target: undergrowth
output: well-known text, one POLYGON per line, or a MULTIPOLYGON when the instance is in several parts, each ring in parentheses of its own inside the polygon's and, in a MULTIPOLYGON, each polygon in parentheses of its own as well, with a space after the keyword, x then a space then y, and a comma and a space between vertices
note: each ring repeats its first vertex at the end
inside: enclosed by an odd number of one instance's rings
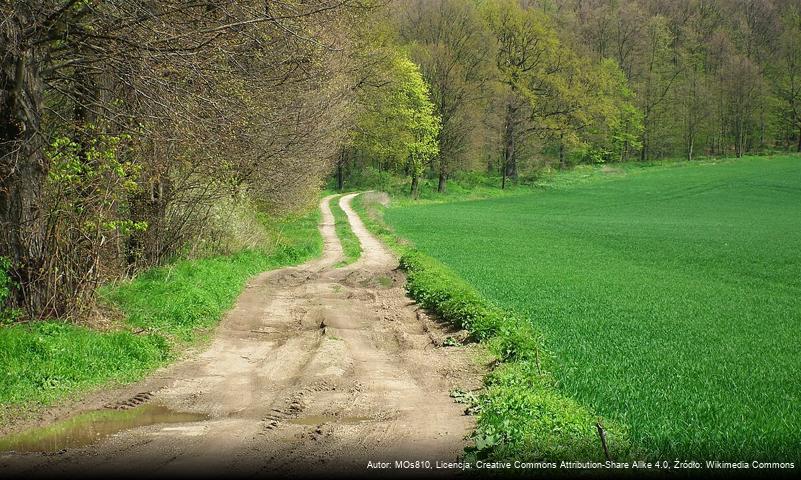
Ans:
POLYGON ((7 298, 11 293, 11 289, 13 285, 12 280, 8 272, 12 263, 7 257, 0 257, 0 325, 7 324, 13 322, 20 314, 19 310, 7 308, 4 306, 7 298))
MULTIPOLYGON (((246 250, 230 256, 220 256, 195 260, 183 260, 145 272, 131 281, 103 287, 100 292, 101 301, 109 303, 124 313, 125 322, 112 331, 104 332, 59 321, 36 322, 0 326, 0 428, 14 415, 31 406, 50 404, 71 394, 107 383, 134 381, 173 358, 181 348, 213 328, 233 304, 248 278, 261 271, 302 262, 322 253, 322 241, 318 233, 319 210, 315 210, 309 214, 278 220, 261 219, 271 243, 260 249, 246 250)), ((5 292, 0 284, 0 294, 5 292)))

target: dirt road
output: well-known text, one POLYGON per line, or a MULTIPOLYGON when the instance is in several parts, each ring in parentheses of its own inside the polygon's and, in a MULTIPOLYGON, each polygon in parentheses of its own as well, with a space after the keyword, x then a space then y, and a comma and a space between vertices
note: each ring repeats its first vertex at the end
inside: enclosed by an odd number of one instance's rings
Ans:
POLYGON ((446 333, 437 324, 418 314, 416 305, 404 295, 403 276, 395 270, 398 261, 364 226, 349 205, 354 195, 346 195, 339 201, 363 247, 362 258, 346 268, 334 268, 342 255, 327 197, 321 204, 323 219, 320 228, 325 244, 323 257, 302 266, 267 272, 251 280, 235 306, 222 321, 209 348, 160 371, 124 392, 153 392, 149 401, 176 411, 206 414, 207 419, 176 424, 159 424, 122 431, 94 445, 53 454, 0 454, 0 473, 52 475, 74 472, 113 476, 234 475, 296 475, 364 472, 368 461, 417 460, 455 460, 462 451, 472 422, 447 394, 453 388, 474 386, 479 375, 468 349, 434 347, 446 333))

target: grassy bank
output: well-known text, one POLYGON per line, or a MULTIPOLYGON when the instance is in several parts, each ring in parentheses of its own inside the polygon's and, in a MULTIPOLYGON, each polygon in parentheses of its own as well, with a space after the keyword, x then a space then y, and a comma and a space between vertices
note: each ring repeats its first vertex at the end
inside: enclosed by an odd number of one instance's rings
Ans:
POLYGON ((129 382, 140 378, 153 369, 168 362, 181 347, 210 331, 233 304, 248 278, 261 271, 302 262, 321 253, 322 243, 317 228, 320 213, 316 210, 306 215, 277 221, 264 221, 271 243, 262 249, 245 251, 229 256, 181 261, 143 273, 132 281, 104 287, 100 293, 102 300, 110 303, 123 312, 126 321, 113 331, 104 332, 56 321, 0 326, 0 426, 7 421, 6 416, 26 405, 50 404, 71 394, 112 382, 129 382))
POLYGON ((348 222, 347 216, 339 205, 339 201, 341 197, 335 197, 330 201, 330 205, 335 221, 335 225, 336 233, 342 246, 343 252, 343 260, 337 264, 338 267, 348 265, 358 260, 361 254, 361 247, 358 239, 351 229, 348 222))
POLYGON ((417 302, 443 319, 468 331, 475 340, 485 342, 499 362, 485 380, 485 389, 475 401, 474 410, 478 412, 476 430, 473 435, 474 446, 469 453, 470 457, 495 459, 510 458, 517 460, 552 458, 603 460, 604 454, 597 430, 598 423, 605 427, 611 458, 621 458, 630 455, 630 445, 624 425, 603 420, 592 411, 561 393, 552 374, 552 358, 545 349, 541 337, 533 325, 524 318, 493 303, 440 262, 409 245, 389 229, 374 206, 366 205, 363 196, 358 196, 353 204, 368 228, 401 256, 401 267, 407 272, 407 291, 417 302))
MULTIPOLYGON (((801 334, 801 256, 801 157, 793 156, 646 166, 633 165, 604 170, 569 172, 540 192, 475 201, 408 204, 386 210, 387 222, 420 250, 448 266, 482 297, 532 323, 554 355, 547 367, 559 385, 557 391, 598 413, 628 426, 633 446, 653 458, 797 459, 801 457, 801 381, 797 342, 801 334)), ((448 304, 448 291, 431 296, 433 304, 448 304)), ((417 281, 412 267, 412 289, 417 281)), ((527 360, 512 365, 531 365, 527 360)))

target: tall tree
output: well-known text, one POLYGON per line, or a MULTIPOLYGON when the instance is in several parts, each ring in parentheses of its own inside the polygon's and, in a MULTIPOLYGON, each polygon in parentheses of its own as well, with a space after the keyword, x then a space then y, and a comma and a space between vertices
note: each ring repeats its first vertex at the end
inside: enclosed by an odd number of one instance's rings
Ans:
POLYGON ((440 120, 435 111, 435 107, 429 98, 429 90, 417 65, 400 53, 396 53, 389 66, 382 88, 364 91, 362 103, 364 110, 358 117, 351 147, 363 155, 373 158, 394 170, 408 174, 410 178, 410 192, 413 198, 418 198, 420 179, 426 166, 439 153, 437 138, 440 131, 440 120))
POLYGON ((777 114, 780 125, 780 132, 784 132, 785 138, 789 138, 791 134, 798 133, 796 150, 801 153, 801 6, 790 3, 783 15, 782 28, 776 61, 770 65, 768 70, 771 74, 771 82, 778 102, 778 110, 777 114))
POLYGON ((433 166, 438 180, 438 192, 444 192, 447 187, 447 179, 454 169, 470 161, 469 155, 477 150, 476 141, 480 139, 485 105, 486 85, 492 73, 490 39, 473 3, 459 0, 445 0, 434 2, 423 0, 416 0, 405 3, 401 15, 401 38, 410 45, 412 59, 419 64, 431 91, 432 99, 443 125, 439 137, 439 153, 433 166))
POLYGON ((496 61, 498 72, 498 80, 504 87, 503 143, 502 188, 506 185, 507 176, 516 177, 518 170, 518 144, 530 134, 544 127, 540 122, 552 114, 545 106, 555 102, 542 101, 556 94, 557 75, 562 69, 559 41, 546 16, 538 10, 520 8, 518 2, 510 1, 488 2, 483 9, 487 23, 497 42, 496 61))

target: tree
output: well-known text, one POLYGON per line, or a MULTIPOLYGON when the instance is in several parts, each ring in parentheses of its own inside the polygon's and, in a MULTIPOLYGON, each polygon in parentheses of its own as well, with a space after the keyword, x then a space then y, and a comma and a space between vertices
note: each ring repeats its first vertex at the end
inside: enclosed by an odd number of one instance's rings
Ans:
POLYGON ((565 168, 565 146, 571 145, 577 148, 580 161, 595 163, 618 162, 627 161, 630 151, 635 151, 641 147, 640 140, 643 127, 642 114, 636 106, 633 92, 629 88, 625 75, 614 60, 607 59, 594 66, 578 59, 576 63, 579 70, 575 75, 580 79, 562 96, 571 99, 572 108, 562 107, 566 114, 562 116, 564 125, 559 131, 559 157, 561 167, 565 168))
POLYGON ((786 133, 785 138, 797 132, 798 136, 796 150, 801 153, 801 7, 791 4, 783 16, 783 22, 776 62, 770 66, 773 90, 778 102, 777 110, 780 125, 786 133))
POLYGON ((741 157, 745 152, 749 135, 753 128, 756 121, 755 112, 761 86, 761 78, 755 65, 746 57, 742 55, 733 55, 727 59, 722 68, 720 74, 721 89, 726 108, 724 112, 725 123, 731 136, 736 156, 741 157))
POLYGON ((521 8, 517 2, 509 1, 488 2, 484 9, 485 19, 497 42, 496 61, 498 72, 498 80, 505 88, 505 111, 503 123, 503 143, 502 188, 505 188, 507 176, 517 177, 517 146, 527 135, 549 128, 542 123, 551 116, 560 114, 547 107, 554 104, 553 97, 559 94, 559 83, 558 74, 562 70, 560 42, 544 14, 536 10, 521 8))
POLYGON ((665 18, 658 15, 649 20, 644 33, 644 53, 642 69, 635 84, 643 113, 643 128, 641 142, 640 161, 648 160, 657 137, 656 133, 660 122, 667 117, 665 106, 676 80, 680 74, 682 67, 675 63, 671 45, 673 38, 665 18))
POLYGON ((410 192, 414 199, 419 196, 419 182, 426 166, 439 152, 437 140, 441 126, 439 117, 435 114, 435 107, 429 98, 429 90, 418 67, 405 56, 398 53, 392 60, 390 69, 387 73, 387 83, 381 88, 367 92, 368 98, 363 101, 365 110, 358 120, 353 142, 353 147, 368 156, 382 161, 400 171, 405 171, 410 177, 410 192))

